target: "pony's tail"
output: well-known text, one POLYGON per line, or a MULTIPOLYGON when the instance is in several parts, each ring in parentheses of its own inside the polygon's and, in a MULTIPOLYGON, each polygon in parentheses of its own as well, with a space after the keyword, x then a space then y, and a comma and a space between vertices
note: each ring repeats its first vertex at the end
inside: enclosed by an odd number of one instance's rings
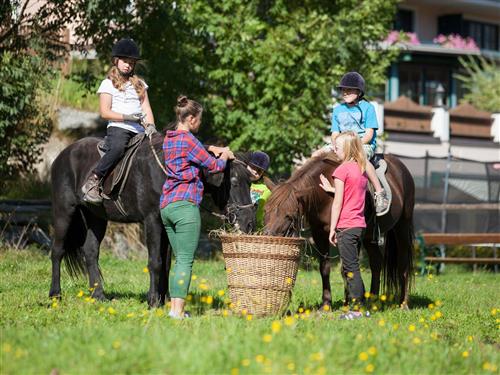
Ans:
POLYGON ((387 232, 383 269, 383 287, 385 295, 404 297, 401 295, 404 285, 406 278, 408 285, 408 294, 413 286, 414 278, 414 261, 413 257, 414 253, 414 234, 413 221, 411 218, 403 230, 396 232, 399 229, 393 228, 387 232), (397 235, 407 237, 401 239, 398 247, 397 235), (404 246, 400 245, 404 242, 404 246))
POLYGON ((67 271, 71 278, 77 278, 83 276, 87 276, 88 272, 86 266, 84 252, 82 247, 85 241, 86 231, 86 225, 81 211, 77 209, 73 216, 64 240, 64 253, 63 258, 67 271))

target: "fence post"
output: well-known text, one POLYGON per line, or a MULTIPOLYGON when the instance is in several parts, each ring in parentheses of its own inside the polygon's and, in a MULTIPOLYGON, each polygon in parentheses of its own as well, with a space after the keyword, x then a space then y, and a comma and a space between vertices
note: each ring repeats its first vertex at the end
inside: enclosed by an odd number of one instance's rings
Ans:
MULTIPOLYGON (((449 145, 448 150, 447 162, 446 167, 444 184, 443 201, 443 207, 441 213, 441 232, 446 234, 447 220, 447 213, 446 206, 448 198, 449 184, 449 180, 451 168, 451 145, 449 145)), ((444 244, 440 244, 440 256, 444 258, 446 255, 446 249, 444 244)), ((445 267, 445 263, 440 263, 439 269, 441 273, 445 267)))

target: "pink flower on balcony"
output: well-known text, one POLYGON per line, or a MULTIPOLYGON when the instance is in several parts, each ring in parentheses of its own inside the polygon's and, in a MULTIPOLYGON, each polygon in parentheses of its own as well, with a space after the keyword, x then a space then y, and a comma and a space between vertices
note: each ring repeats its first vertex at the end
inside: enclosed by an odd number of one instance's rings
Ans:
POLYGON ((447 35, 447 36, 441 34, 434 38, 433 42, 440 45, 445 48, 450 48, 461 49, 471 51, 480 51, 477 45, 473 39, 469 37, 465 38, 461 37, 460 35, 454 34, 447 35))
POLYGON ((420 42, 416 33, 408 32, 404 32, 400 31, 392 30, 388 35, 384 41, 390 44, 401 43, 414 45, 418 45, 421 43, 420 42))

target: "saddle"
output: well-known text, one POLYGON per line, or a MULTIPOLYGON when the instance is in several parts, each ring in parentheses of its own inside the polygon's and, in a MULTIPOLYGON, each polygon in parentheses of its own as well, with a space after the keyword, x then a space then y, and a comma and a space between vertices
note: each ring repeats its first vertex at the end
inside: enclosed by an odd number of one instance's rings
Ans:
MULTIPOLYGON (((120 195, 127 180, 133 160, 141 143, 145 137, 145 133, 140 133, 129 140, 124 156, 104 179, 102 185, 102 192, 101 194, 104 199, 113 200, 122 214, 126 214, 120 202, 120 195)), ((107 150, 106 137, 97 144, 97 149, 101 157, 104 155, 107 150)))

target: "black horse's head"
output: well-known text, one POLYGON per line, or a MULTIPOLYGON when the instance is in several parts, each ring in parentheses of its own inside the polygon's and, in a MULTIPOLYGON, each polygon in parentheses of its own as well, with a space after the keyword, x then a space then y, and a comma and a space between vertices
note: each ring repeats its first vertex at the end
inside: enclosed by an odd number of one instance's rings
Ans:
POLYGON ((255 207, 251 202, 250 187, 251 183, 250 174, 246 167, 247 153, 235 153, 236 159, 228 162, 224 171, 216 174, 211 174, 205 173, 204 177, 206 190, 212 197, 218 208, 223 211, 228 222, 236 228, 246 233, 250 233, 256 228, 255 215, 255 207))

